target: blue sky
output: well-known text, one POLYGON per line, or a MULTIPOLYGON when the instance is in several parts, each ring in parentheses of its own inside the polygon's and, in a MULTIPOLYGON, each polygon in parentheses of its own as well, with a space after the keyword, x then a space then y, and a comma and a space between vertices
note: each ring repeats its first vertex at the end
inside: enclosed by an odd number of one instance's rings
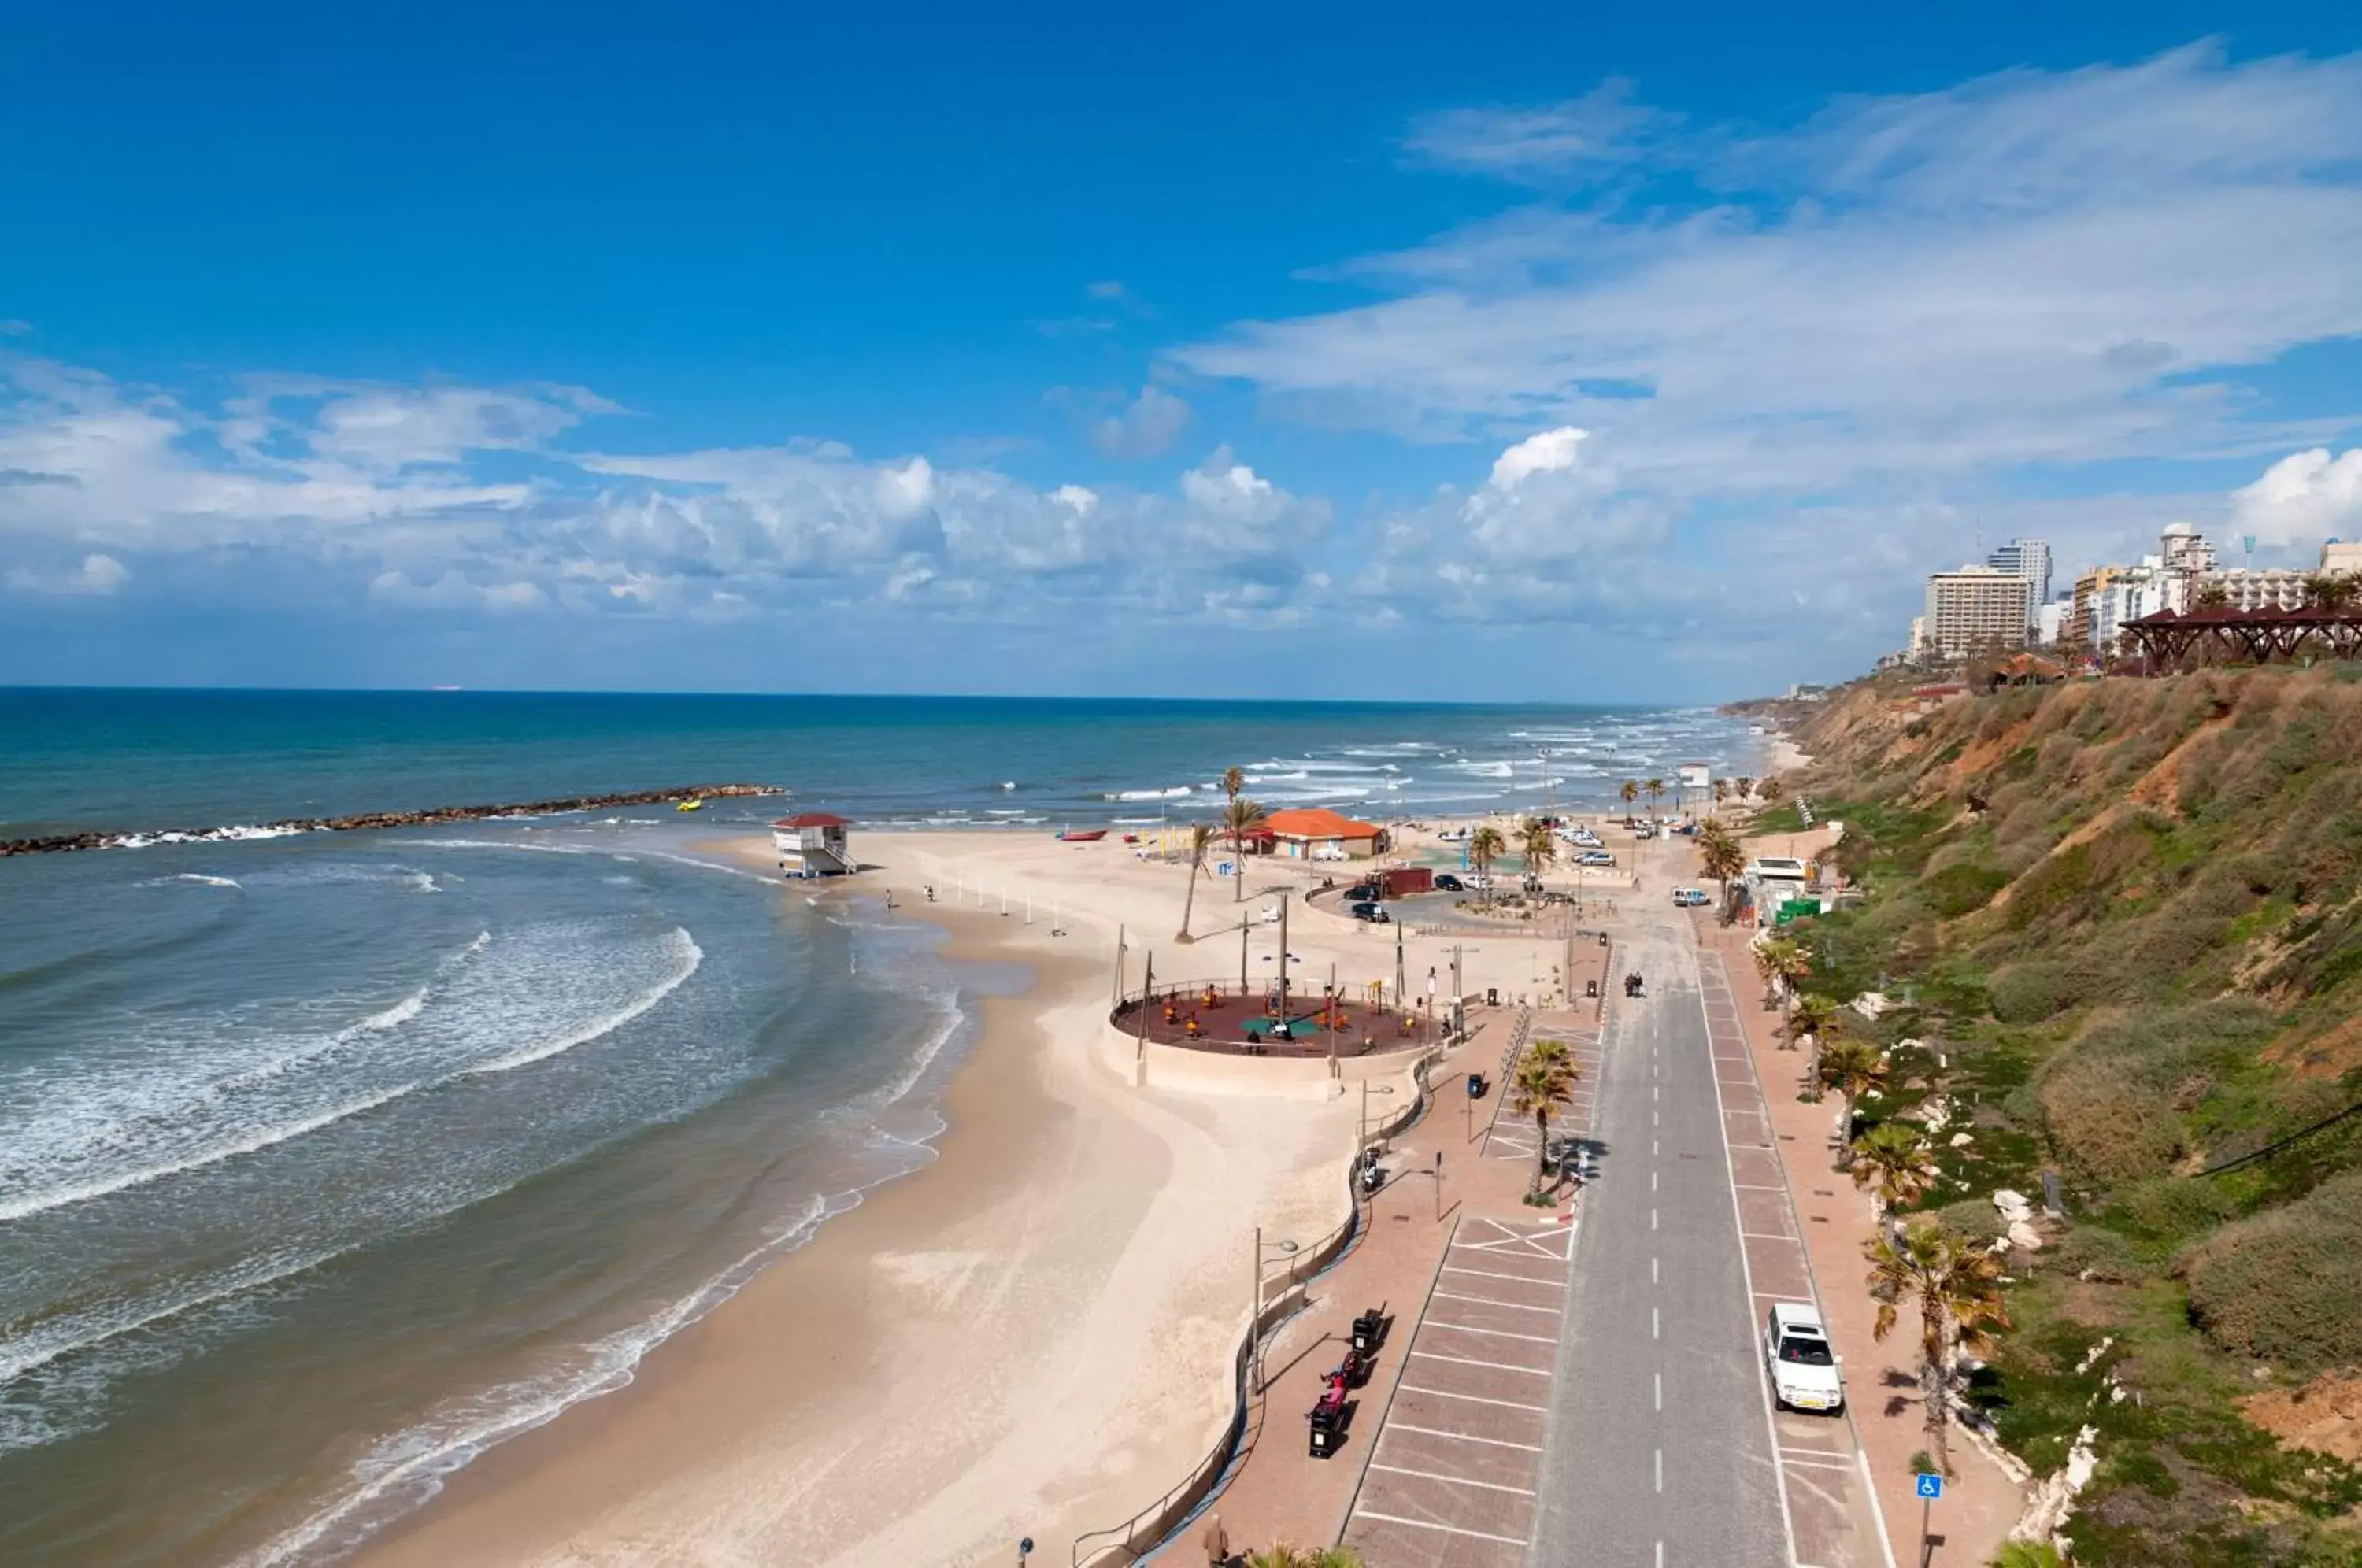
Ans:
POLYGON ((1935 19, 1886 7, 1489 7, 1440 21, 1432 6, 1197 7, 1168 19, 1078 6, 841 15, 504 6, 343 15, 292 8, 55 7, 15 20, 0 64, 0 679, 1691 700, 1845 674, 1900 641, 1924 572, 2019 532, 2053 537, 2063 568, 2137 553, 2168 520, 2261 537, 2258 560, 2306 561, 2324 534, 2362 534, 2362 17, 2346 7, 1964 7, 1935 19))

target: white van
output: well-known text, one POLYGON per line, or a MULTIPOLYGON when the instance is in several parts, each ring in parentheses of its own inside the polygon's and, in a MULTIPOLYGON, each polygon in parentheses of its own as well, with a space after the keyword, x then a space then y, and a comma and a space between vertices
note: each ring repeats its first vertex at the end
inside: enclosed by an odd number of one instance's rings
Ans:
POLYGON ((1837 1414, 1844 1406, 1839 1361, 1834 1354, 1816 1309, 1807 1302, 1776 1302, 1767 1314, 1764 1347, 1766 1364, 1772 1378, 1776 1404, 1797 1410, 1837 1414))

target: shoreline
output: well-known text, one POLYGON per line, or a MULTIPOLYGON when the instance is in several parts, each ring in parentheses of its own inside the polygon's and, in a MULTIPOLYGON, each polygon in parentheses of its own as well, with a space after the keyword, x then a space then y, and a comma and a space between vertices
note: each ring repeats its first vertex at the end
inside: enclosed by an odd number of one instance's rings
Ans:
MULTIPOLYGON (((1244 1116, 1118 1087, 1095 1059, 1109 976, 1096 920, 1054 944, 1046 926, 924 902, 925 876, 907 866, 829 888, 822 900, 864 900, 890 889, 897 911, 944 932, 945 960, 1023 965, 1028 983, 979 1002, 981 1031, 940 1104, 933 1159, 879 1185, 656 1348, 615 1392, 578 1402, 546 1423, 496 1445, 447 1478, 437 1496, 385 1527, 349 1555, 372 1568, 436 1562, 977 1562, 1033 1535, 1046 1553, 1159 1496, 1217 1437, 1230 1412, 1215 1377, 1230 1292, 1202 1288, 1211 1253, 1289 1191, 1317 1186, 1339 1208, 1334 1159, 1345 1151, 1336 1116, 1277 1103, 1244 1116), (1290 1158, 1237 1159, 1242 1121, 1248 1143, 1290 1158)), ((716 849, 771 870, 767 843, 742 838, 716 849)))

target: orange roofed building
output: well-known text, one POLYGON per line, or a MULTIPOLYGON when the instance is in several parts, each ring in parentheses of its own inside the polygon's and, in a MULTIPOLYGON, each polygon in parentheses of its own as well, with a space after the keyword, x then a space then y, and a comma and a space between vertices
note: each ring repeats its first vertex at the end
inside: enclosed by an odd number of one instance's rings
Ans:
POLYGON ((1304 859, 1368 859, 1385 851, 1388 836, 1384 829, 1324 809, 1290 809, 1269 812, 1262 825, 1271 845, 1270 854, 1304 859))

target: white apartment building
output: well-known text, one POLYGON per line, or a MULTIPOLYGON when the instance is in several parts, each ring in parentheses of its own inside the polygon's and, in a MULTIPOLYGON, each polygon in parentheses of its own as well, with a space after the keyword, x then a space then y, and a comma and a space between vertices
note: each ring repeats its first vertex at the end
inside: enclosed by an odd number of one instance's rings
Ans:
POLYGON ((2024 577, 1986 566, 1966 565, 1957 569, 1930 574, 1926 584, 1922 643, 1926 655, 1943 658, 1964 657, 1975 653, 2024 646, 2032 617, 2031 585, 2024 577))
POLYGON ((2318 569, 2324 573, 2342 574, 2362 574, 2362 541, 2347 542, 2333 538, 2324 542, 2318 569))
POLYGON ((2245 611, 2266 608, 2294 609, 2303 607, 2308 597, 2305 582, 2308 573, 2288 569, 2234 569, 2207 572, 2200 580, 2200 591, 2217 587, 2225 593, 2225 607, 2245 611))
POLYGON ((2167 570, 2191 574, 2212 571, 2218 566, 2214 547, 2190 524, 2177 521, 2167 525, 2160 533, 2160 563, 2167 570))
POLYGON ((2036 611, 2035 639, 2038 646, 2052 646, 2059 643, 2071 606, 2068 601, 2057 600, 2041 603, 2036 611))

